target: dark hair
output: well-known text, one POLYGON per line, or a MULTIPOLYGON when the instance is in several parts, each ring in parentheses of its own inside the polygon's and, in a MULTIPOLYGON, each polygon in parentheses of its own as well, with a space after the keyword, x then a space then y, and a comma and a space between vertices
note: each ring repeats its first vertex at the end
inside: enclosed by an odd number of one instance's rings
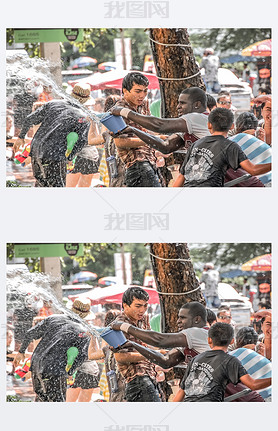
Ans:
POLYGON ((208 308, 206 309, 207 313, 207 321, 209 324, 210 325, 217 320, 217 316, 216 315, 211 309, 208 308))
POLYGON ((228 305, 222 304, 224 305, 220 305, 218 308, 218 312, 223 311, 231 311, 231 307, 228 305))
POLYGON ((134 84, 141 85, 146 87, 149 85, 149 81, 142 73, 138 72, 130 72, 132 73, 128 73, 124 78, 122 82, 122 90, 125 89, 129 92, 132 88, 134 84))
POLYGON ((143 289, 139 287, 129 287, 124 293, 122 297, 122 304, 126 303, 129 307, 132 303, 134 298, 147 301, 149 300, 149 296, 147 292, 143 289))
POLYGON ((238 117, 236 121, 236 132, 239 133, 243 132, 245 130, 252 129, 256 129, 258 125, 258 120, 255 115, 251 112, 242 112, 238 117))
POLYGON ((120 101, 120 96, 116 95, 110 95, 105 99, 104 108, 104 112, 106 112, 115 105, 115 104, 119 99, 120 101))
POLYGON ((201 317, 202 320, 204 324, 205 325, 207 321, 207 311, 204 305, 196 301, 194 301, 185 304, 181 306, 181 309, 188 309, 189 311, 190 316, 193 318, 198 316, 201 317))
POLYGON ((118 310, 113 309, 108 311, 107 312, 105 316, 104 325, 106 327, 111 323, 112 323, 120 313, 120 311, 118 310))
POLYGON ((206 94, 207 100, 207 106, 210 111, 216 106, 217 106, 217 103, 215 99, 212 95, 208 94, 206 94))
POLYGON ((194 103, 199 101, 204 108, 208 107, 207 106, 207 96, 205 92, 201 89, 197 87, 192 87, 182 90, 181 94, 188 94, 191 102, 194 103))
POLYGON ((103 324, 104 326, 105 318, 105 313, 103 312, 97 312, 95 315, 95 319, 100 319, 102 325, 103 324))
POLYGON ((231 93, 227 90, 222 90, 218 93, 217 98, 217 102, 219 99, 219 98, 227 96, 231 97, 231 93))
POLYGON ((236 337, 236 347, 239 348, 245 346, 243 345, 252 344, 256 344, 258 340, 258 335, 254 328, 250 327, 243 327, 237 332, 236 337))
POLYGON ((234 120, 234 116, 231 110, 224 108, 215 108, 215 109, 211 111, 209 115, 208 120, 212 125, 214 131, 224 132, 228 132, 230 129, 232 125, 234 120))
POLYGON ((263 299, 266 299, 264 298, 263 297, 261 303, 260 301, 258 305, 259 309, 265 308, 266 309, 271 309, 272 307, 271 302, 263 299))
POLYGON ((234 336, 234 332, 233 328, 230 324, 217 322, 213 325, 210 328, 208 332, 208 338, 209 336, 212 340, 214 346, 228 346, 233 338, 234 336))
POLYGON ((103 109, 105 102, 105 98, 101 97, 95 99, 95 104, 99 104, 103 109))
POLYGON ((260 88, 259 86, 258 92, 265 93, 266 95, 270 95, 272 91, 271 92, 271 87, 269 86, 261 86, 260 88))

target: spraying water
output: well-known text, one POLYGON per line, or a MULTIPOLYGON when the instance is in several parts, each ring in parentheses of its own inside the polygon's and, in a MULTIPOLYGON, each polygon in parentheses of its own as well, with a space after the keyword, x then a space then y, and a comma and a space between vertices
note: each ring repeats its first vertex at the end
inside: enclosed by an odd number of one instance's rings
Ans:
POLYGON ((99 124, 99 120, 97 116, 71 96, 65 93, 64 91, 56 82, 51 71, 56 69, 58 65, 45 59, 39 58, 31 58, 28 56, 21 54, 15 54, 6 58, 6 76, 7 98, 8 103, 12 101, 13 97, 17 94, 23 94, 27 92, 32 95, 38 97, 43 90, 43 86, 51 87, 55 99, 63 99, 69 101, 78 107, 85 117, 87 117, 99 124))
POLYGON ((84 332, 88 332, 94 336, 99 337, 98 331, 81 318, 75 313, 65 307, 54 295, 51 286, 56 284, 58 280, 54 277, 41 273, 31 273, 26 269, 13 269, 7 271, 7 281, 6 285, 7 291, 7 300, 6 302, 8 315, 12 315, 16 309, 21 309, 28 308, 38 312, 40 308, 42 308, 44 301, 51 303, 51 308, 55 314, 63 314, 73 318, 77 319, 84 329, 84 332))

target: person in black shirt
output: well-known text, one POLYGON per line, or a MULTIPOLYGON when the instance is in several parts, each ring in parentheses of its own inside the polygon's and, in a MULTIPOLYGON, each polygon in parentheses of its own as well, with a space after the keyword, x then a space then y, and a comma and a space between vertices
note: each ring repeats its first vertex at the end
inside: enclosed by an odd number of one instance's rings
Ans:
POLYGON ((88 121, 86 113, 81 108, 80 103, 83 104, 90 99, 90 89, 85 86, 75 85, 72 93, 76 101, 64 100, 57 99, 46 103, 25 118, 19 137, 14 145, 15 153, 24 143, 24 139, 28 130, 31 126, 40 124, 40 126, 32 139, 30 155, 31 156, 33 173, 37 181, 36 187, 65 187, 66 183, 66 165, 68 161, 72 161, 75 156, 88 142, 89 135, 91 132, 90 127, 93 127, 93 122, 88 121), (77 132, 78 139, 68 157, 66 157, 67 145, 67 135, 72 132, 77 132), (80 102, 78 105, 77 100, 80 102))
POLYGON ((40 341, 32 354, 30 371, 32 372, 32 381, 34 390, 36 394, 36 401, 45 402, 65 402, 67 385, 66 382, 68 375, 72 375, 79 366, 88 358, 88 349, 91 347, 90 340, 81 321, 77 318, 58 314, 60 315, 51 315, 27 331, 18 353, 14 360, 14 367, 18 366, 21 361, 24 361, 26 349, 32 340, 40 339, 40 341), (66 371, 67 363, 67 352, 70 347, 76 347, 78 350, 78 354, 68 372, 66 371))
POLYGON ((230 110, 223 108, 216 108, 209 114, 208 121, 208 126, 211 136, 207 136, 196 141, 188 150, 178 176, 173 186, 176 187, 223 187, 226 172, 229 167, 236 170, 240 167, 252 175, 259 175, 271 171, 271 163, 255 165, 250 161, 240 147, 235 143, 227 139, 228 132, 233 125, 234 116, 230 110))
POLYGON ((226 353, 229 345, 233 341, 234 332, 232 326, 226 323, 216 323, 209 329, 208 336, 208 342, 212 350, 199 354, 192 359, 187 368, 180 386, 180 388, 173 401, 177 402, 181 401, 190 402, 220 402, 224 401, 224 395, 227 384, 230 382, 236 385, 239 381, 254 391, 265 388, 271 385, 271 378, 258 379, 254 379, 250 376, 237 358, 226 353))

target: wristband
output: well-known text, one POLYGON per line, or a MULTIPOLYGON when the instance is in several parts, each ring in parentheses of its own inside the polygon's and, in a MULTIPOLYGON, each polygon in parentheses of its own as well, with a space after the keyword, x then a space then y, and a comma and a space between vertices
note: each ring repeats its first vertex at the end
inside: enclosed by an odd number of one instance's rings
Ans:
POLYGON ((131 324, 127 323, 122 323, 120 327, 120 330, 124 332, 128 333, 128 330, 130 326, 132 326, 131 324))
POLYGON ((122 108, 120 112, 120 115, 125 118, 129 118, 128 117, 129 112, 131 112, 131 110, 127 108, 122 108))

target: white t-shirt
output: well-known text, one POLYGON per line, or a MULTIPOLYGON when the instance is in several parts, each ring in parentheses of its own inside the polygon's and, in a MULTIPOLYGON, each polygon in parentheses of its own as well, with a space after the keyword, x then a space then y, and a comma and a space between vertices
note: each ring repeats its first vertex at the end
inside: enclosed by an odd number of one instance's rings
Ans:
POLYGON ((189 113, 184 115, 180 117, 185 120, 187 124, 188 133, 197 136, 198 138, 199 139, 206 136, 210 135, 210 133, 208 129, 208 113, 189 113))
POLYGON ((184 115, 180 117, 186 121, 188 132, 186 133, 180 132, 175 134, 181 137, 184 141, 184 147, 176 151, 179 152, 187 152, 187 149, 191 147, 193 143, 202 138, 210 135, 208 128, 208 113, 207 112, 203 113, 189 113, 184 115))
MULTIPOLYGON (((208 344, 208 329, 195 327, 191 327, 193 328, 188 328, 181 331, 186 337, 187 339, 188 349, 193 350, 194 350, 199 353, 198 354, 208 350, 210 350, 210 348, 208 344)), ((183 349, 184 351, 184 348, 180 348, 183 349)))

